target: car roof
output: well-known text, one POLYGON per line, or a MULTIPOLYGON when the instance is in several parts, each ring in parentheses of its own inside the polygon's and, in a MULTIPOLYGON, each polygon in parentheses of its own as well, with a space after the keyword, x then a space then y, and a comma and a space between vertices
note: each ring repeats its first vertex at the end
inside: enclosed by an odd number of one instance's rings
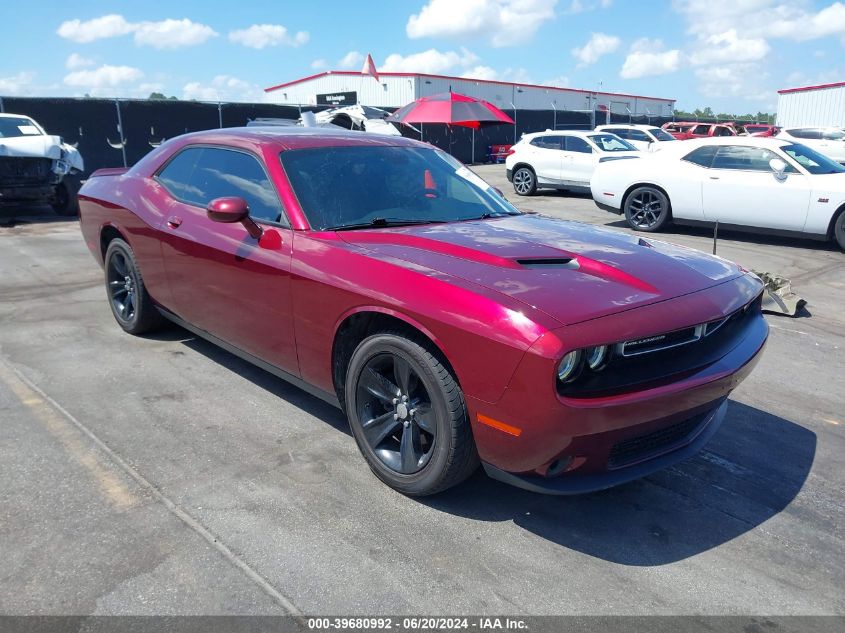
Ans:
POLYGON ((271 145, 280 150, 338 146, 409 146, 430 147, 429 145, 409 138, 338 129, 277 126, 270 125, 216 129, 190 133, 177 137, 187 144, 194 143, 218 143, 238 145, 245 143, 253 145, 271 145))
POLYGON ((24 118, 30 120, 34 120, 28 115, 23 114, 7 113, 0 113, 0 118, 24 118))
POLYGON ((641 129, 644 130, 659 129, 659 125, 649 124, 601 124, 603 125, 596 126, 595 130, 603 130, 609 128, 641 129))
POLYGON ((533 138, 539 136, 547 136, 551 135, 558 136, 564 135, 575 136, 586 138, 587 136, 595 134, 595 130, 547 130, 539 132, 525 133, 522 138, 533 138))
POLYGON ((664 155, 680 153, 688 153, 699 147, 712 145, 715 146, 743 146, 765 148, 769 149, 776 148, 791 144, 791 142, 780 139, 769 137, 735 136, 725 136, 686 140, 679 143, 667 143, 664 150, 662 147, 661 150, 654 155, 664 155))

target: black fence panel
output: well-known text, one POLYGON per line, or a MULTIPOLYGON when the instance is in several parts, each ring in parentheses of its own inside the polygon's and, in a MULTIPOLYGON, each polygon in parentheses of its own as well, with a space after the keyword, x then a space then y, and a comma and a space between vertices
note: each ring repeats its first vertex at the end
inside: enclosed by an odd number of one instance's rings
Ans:
MULTIPOLYGON (((121 117, 126 145, 127 165, 132 165, 164 140, 187 133, 219 127, 219 114, 217 106, 213 104, 185 101, 132 100, 119 102, 121 117)), ((118 162, 110 166, 122 166, 122 162, 118 162)))
MULTIPOLYGON (((50 134, 60 135, 69 143, 76 144, 85 161, 85 174, 102 167, 119 167, 125 165, 130 166, 165 140, 189 132, 213 128, 242 126, 257 118, 276 118, 297 119, 302 111, 322 111, 326 106, 292 106, 272 104, 226 103, 221 104, 174 100, 136 100, 4 97, 1 102, 5 111, 33 116, 50 134)), ((593 124, 603 123, 606 114, 602 112, 539 110, 505 110, 515 121, 515 125, 496 125, 473 130, 469 128, 439 124, 414 125, 422 132, 423 140, 450 153, 463 162, 487 162, 491 145, 513 145, 523 134, 551 129, 591 129, 593 124)), ((399 126, 403 136, 419 139, 421 133, 407 126, 399 126)), ((614 122, 627 122, 630 117, 611 115, 614 122)), ((667 119, 654 118, 650 121, 658 125, 667 119)))

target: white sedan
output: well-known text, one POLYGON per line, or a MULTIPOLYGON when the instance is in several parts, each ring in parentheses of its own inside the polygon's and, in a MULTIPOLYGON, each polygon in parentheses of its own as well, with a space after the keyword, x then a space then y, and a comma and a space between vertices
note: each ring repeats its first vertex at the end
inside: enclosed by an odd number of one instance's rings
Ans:
POLYGON ((548 130, 544 132, 526 134, 512 147, 506 161, 507 178, 512 183, 516 193, 525 196, 534 194, 538 188, 549 188, 582 191, 588 191, 594 169, 601 162, 606 162, 621 158, 635 158, 643 153, 626 141, 613 134, 605 132, 561 131, 548 130))
POLYGON ((845 132, 840 128, 829 128, 809 127, 793 128, 784 128, 777 134, 776 138, 786 141, 803 144, 815 150, 840 163, 845 163, 845 132))
POLYGON ((591 183, 591 191, 595 202, 600 208, 623 215, 634 230, 653 232, 659 230, 671 221, 679 224, 710 225, 716 222, 728 228, 801 236, 821 240, 834 239, 845 250, 845 167, 804 145, 777 138, 742 137, 726 137, 669 144, 659 152, 645 155, 641 160, 603 163, 596 168, 591 183))

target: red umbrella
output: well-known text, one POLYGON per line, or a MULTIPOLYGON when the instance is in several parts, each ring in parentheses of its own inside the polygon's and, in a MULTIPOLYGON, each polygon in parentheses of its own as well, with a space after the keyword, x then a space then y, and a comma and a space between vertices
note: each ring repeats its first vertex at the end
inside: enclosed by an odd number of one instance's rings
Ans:
POLYGON ((436 123, 462 126, 476 129, 483 126, 503 124, 514 124, 513 120, 501 110, 489 102, 464 95, 448 92, 421 98, 399 109, 385 120, 392 122, 409 124, 418 123, 436 123))

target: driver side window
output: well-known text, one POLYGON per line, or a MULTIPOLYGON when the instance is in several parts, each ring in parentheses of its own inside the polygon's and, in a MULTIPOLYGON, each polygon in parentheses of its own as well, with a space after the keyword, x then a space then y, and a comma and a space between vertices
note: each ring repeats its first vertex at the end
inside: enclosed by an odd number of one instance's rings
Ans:
POLYGON ((174 197, 186 203, 203 207, 216 198, 231 196, 241 197, 246 201, 253 219, 288 225, 274 187, 262 165, 255 156, 239 150, 214 147, 190 147, 180 152, 159 172, 157 179, 174 197))

